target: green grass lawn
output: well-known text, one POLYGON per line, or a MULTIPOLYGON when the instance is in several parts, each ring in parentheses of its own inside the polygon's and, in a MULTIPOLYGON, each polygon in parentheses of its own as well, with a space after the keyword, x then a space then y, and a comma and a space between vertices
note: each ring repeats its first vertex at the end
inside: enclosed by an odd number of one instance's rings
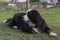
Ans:
POLYGON ((37 9, 45 20, 48 25, 51 29, 53 29, 54 32, 57 33, 58 36, 56 37, 50 37, 46 34, 45 33, 41 34, 42 33, 38 34, 31 34, 25 33, 17 29, 12 29, 7 26, 8 25, 2 22, 2 21, 13 16, 16 12, 10 11, 12 12, 0 12, 0 40, 60 40, 60 8, 54 8, 49 10, 37 9))

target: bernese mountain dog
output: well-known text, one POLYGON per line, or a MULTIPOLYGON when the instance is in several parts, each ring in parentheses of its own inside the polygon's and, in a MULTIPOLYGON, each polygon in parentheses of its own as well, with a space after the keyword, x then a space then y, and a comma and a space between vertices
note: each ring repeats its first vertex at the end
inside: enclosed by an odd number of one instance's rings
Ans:
POLYGON ((46 33, 50 36, 57 36, 57 34, 56 34, 51 30, 53 29, 50 29, 47 25, 45 21, 37 10, 30 9, 25 13, 16 13, 13 17, 3 21, 6 23, 8 23, 8 26, 12 28, 16 28, 20 29, 25 32, 36 33, 40 33, 41 31, 41 33, 45 32, 46 33))

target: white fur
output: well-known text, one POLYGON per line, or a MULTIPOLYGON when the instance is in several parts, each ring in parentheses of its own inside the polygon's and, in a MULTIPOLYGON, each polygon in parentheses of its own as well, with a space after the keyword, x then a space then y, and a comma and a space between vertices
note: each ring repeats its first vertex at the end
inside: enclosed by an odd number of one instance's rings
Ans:
POLYGON ((35 26, 35 24, 33 24, 30 20, 28 16, 28 12, 29 12, 33 9, 29 9, 29 11, 28 9, 26 15, 22 16, 24 17, 24 21, 26 21, 29 26, 35 26))
POLYGON ((32 23, 28 17, 28 12, 29 12, 33 9, 29 9, 26 13, 27 14, 22 17, 24 17, 24 21, 26 21, 26 23, 30 26, 34 28, 32 28, 36 33, 40 33, 35 27, 34 29, 35 25, 35 24, 32 23))
POLYGON ((8 20, 4 20, 3 23, 4 23, 8 20))
POLYGON ((35 27, 35 23, 34 25, 31 21, 29 21, 27 22, 29 26, 31 26, 35 27))
POLYGON ((33 27, 36 25, 32 23, 28 17, 27 14, 22 17, 24 17, 24 21, 30 26, 34 26, 33 27))
POLYGON ((27 13, 28 15, 28 11, 29 13, 32 9, 28 9, 30 10, 27 10, 26 15, 22 16, 24 17, 24 21, 29 21, 30 19, 29 20, 27 13))
POLYGON ((17 26, 13 26, 14 29, 17 29, 17 26))
POLYGON ((27 9, 27 13, 31 11, 33 9, 29 9, 28 11, 27 9))
POLYGON ((36 33, 40 33, 36 28, 32 28, 36 33))
POLYGON ((58 35, 52 32, 51 33, 50 31, 49 36, 56 36, 58 35))
POLYGON ((29 19, 27 15, 22 16, 24 17, 24 21, 29 21, 29 19))

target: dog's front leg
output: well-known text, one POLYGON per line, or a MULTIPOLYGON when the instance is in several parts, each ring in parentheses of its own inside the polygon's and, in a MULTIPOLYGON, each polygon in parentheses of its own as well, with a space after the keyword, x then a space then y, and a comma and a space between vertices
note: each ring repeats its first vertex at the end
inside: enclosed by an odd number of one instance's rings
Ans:
POLYGON ((37 28, 32 28, 35 33, 40 33, 37 28))

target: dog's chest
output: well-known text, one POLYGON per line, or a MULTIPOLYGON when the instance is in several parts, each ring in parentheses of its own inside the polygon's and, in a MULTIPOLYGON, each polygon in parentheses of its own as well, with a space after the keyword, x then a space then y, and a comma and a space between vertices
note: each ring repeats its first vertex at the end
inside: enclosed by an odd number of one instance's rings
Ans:
POLYGON ((24 14, 23 19, 29 26, 35 27, 35 24, 31 22, 27 15, 25 15, 24 14))

